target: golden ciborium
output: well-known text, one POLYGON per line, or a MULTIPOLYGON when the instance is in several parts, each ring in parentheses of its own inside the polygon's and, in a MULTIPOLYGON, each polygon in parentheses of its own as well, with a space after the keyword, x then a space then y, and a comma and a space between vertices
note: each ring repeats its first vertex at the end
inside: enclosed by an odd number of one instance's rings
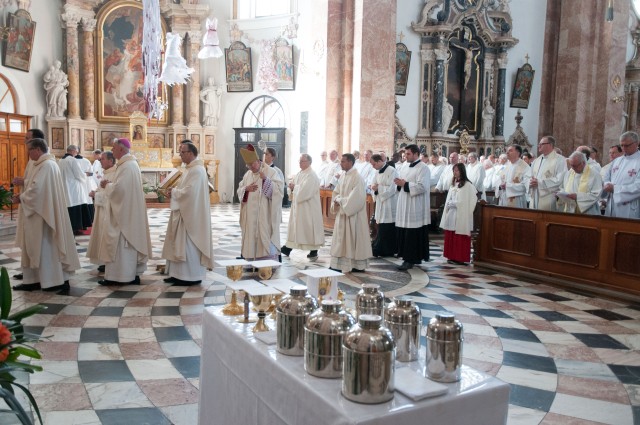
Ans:
POLYGON ((278 262, 273 260, 258 260, 256 261, 251 261, 249 264, 258 270, 258 275, 261 280, 268 280, 272 277, 274 272, 274 268, 282 264, 278 262))
POLYGON ((256 324, 252 330, 254 333, 259 332, 263 332, 268 331, 271 329, 265 324, 266 312, 272 304, 273 294, 264 294, 262 295, 251 295, 250 298, 255 308, 258 312, 258 320, 256 324))
POLYGON ((262 267, 258 269, 258 275, 261 280, 266 280, 270 279, 273 275, 273 267, 269 266, 267 267, 262 267))
MULTIPOLYGON (((238 260, 227 260, 217 261, 218 264, 226 267, 226 274, 229 279, 235 282, 241 279, 243 272, 243 266, 249 263, 244 260, 240 259, 238 260)), ((244 310, 243 306, 238 303, 236 290, 232 288, 231 301, 222 308, 222 314, 233 316, 243 314, 244 310)))

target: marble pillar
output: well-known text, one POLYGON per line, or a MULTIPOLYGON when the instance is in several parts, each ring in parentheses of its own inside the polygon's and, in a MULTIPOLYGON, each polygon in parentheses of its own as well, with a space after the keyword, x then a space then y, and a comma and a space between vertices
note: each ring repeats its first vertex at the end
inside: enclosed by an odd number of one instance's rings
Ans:
POLYGON ((84 78, 83 85, 83 98, 84 120, 95 120, 95 99, 94 56, 94 32, 96 25, 96 19, 90 19, 82 18, 83 40, 83 54, 82 73, 84 78))
POLYGON ((504 138, 504 119, 506 99, 505 91, 506 83, 506 75, 507 57, 506 53, 501 53, 497 61, 498 65, 497 94, 496 104, 495 111, 496 109, 495 124, 495 138, 504 138))
POLYGON ((172 117, 171 124, 174 126, 180 126, 184 125, 183 116, 183 85, 179 84, 176 84, 171 87, 172 99, 172 117))
POLYGON ((444 102, 445 62, 447 55, 447 48, 440 44, 436 50, 435 48, 436 62, 434 80, 433 103, 433 134, 445 134, 447 129, 443 129, 442 115, 444 102))
POLYGON ((638 131, 637 125, 638 125, 637 119, 638 109, 638 97, 639 87, 637 83, 633 83, 635 84, 631 84, 630 91, 630 102, 629 111, 627 119, 628 121, 626 126, 626 130, 631 131, 638 131))
POLYGON ((195 71, 191 74, 190 82, 189 109, 189 119, 188 123, 190 126, 195 125, 200 125, 199 115, 200 103, 199 98, 200 88, 199 65, 199 61, 197 56, 200 48, 200 40, 202 37, 200 32, 189 32, 189 47, 187 57, 187 61, 190 67, 194 68, 195 71))
POLYGON ((80 118, 79 109, 79 68, 78 35, 78 25, 80 21, 80 17, 70 11, 66 11, 61 17, 65 24, 66 28, 66 42, 67 73, 69 82, 68 91, 68 110, 67 115, 69 119, 76 119, 80 118))

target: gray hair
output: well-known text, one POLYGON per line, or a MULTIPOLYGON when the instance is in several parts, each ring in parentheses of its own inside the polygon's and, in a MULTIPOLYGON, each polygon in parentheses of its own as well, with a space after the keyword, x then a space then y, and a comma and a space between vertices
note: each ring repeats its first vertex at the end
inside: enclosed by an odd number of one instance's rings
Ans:
POLYGON ((304 153, 300 155, 311 164, 312 163, 312 159, 311 155, 304 153))
POLYGON ((78 151, 78 147, 75 145, 69 145, 66 150, 67 153, 70 153, 72 151, 78 151))
POLYGON ((626 140, 624 139, 629 140, 633 143, 639 143, 640 139, 639 135, 635 132, 631 131, 630 131, 623 133, 620 137, 619 141, 626 140))
POLYGON ((113 164, 115 164, 116 159, 115 158, 112 151, 105 151, 102 155, 106 156, 107 160, 108 160, 113 164))
POLYGON ((474 152, 470 152, 467 156, 467 158, 471 158, 472 157, 477 159, 478 157, 476 153, 474 152))
POLYGON ((48 146, 44 139, 39 138, 35 138, 26 143, 29 148, 37 149, 44 153, 48 153, 48 146))
POLYGON ((582 164, 586 164, 587 160, 587 158, 585 154, 580 151, 576 151, 571 154, 568 159, 570 160, 574 158, 578 158, 582 164))

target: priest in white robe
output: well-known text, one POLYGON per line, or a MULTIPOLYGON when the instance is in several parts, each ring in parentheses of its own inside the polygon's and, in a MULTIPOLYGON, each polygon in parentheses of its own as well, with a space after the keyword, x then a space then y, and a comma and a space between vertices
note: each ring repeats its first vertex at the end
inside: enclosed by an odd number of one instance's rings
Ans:
MULTIPOLYGON (((99 264, 98 271, 104 274, 105 268, 104 264, 110 260, 109 251, 106 243, 107 239, 105 235, 110 225, 110 210, 108 204, 108 197, 104 188, 99 186, 93 193, 95 211, 93 224, 89 243, 86 254, 92 264, 99 264)), ((116 160, 111 151, 107 151, 101 154, 101 177, 109 180, 113 180, 115 175, 115 166, 116 160)))
MULTIPOLYGON (((396 223, 398 243, 398 257, 403 259, 403 264, 397 268, 401 270, 409 270, 423 261, 429 261, 429 247, 428 226, 431 222, 430 205, 430 177, 429 168, 420 159, 420 152, 417 145, 413 144, 405 147, 405 153, 408 165, 401 170, 398 178, 394 180, 398 194, 398 201, 396 213, 396 223)), ((447 186, 447 190, 451 185, 451 181, 447 186)))
POLYGON ((605 176, 602 195, 603 201, 606 205, 606 215, 613 217, 640 219, 640 152, 638 149, 639 137, 637 133, 633 132, 626 132, 620 138, 620 142, 624 155, 615 159, 611 167, 605 176))
POLYGON ((87 198, 86 199, 86 203, 88 207, 91 219, 91 223, 93 223, 94 211, 93 199, 88 194, 93 191, 97 188, 97 184, 93 177, 93 167, 90 161, 86 158, 82 156, 78 153, 75 153, 75 158, 79 165, 81 170, 86 176, 85 182, 87 198))
POLYGON ((441 162, 439 156, 433 152, 430 157, 430 161, 428 165, 430 172, 430 186, 431 190, 435 190, 436 186, 437 185, 442 174, 445 168, 444 162, 441 162))
POLYGON ((344 173, 337 183, 332 195, 331 211, 335 216, 335 220, 330 253, 331 253, 330 269, 339 270, 346 272, 364 272, 369 264, 369 260, 372 254, 366 206, 366 194, 364 181, 355 168, 355 157, 349 153, 342 155, 341 166, 344 173))
POLYGON ((484 190, 484 185, 485 171, 475 152, 468 153, 468 163, 466 166, 466 170, 467 176, 478 192, 482 193, 484 190))
POLYGON ((96 149, 93 153, 94 157, 94 160, 92 164, 92 177, 95 183, 96 187, 99 185, 104 173, 104 170, 101 163, 102 152, 100 149, 96 149))
POLYGON ((170 199, 171 214, 169 220, 162 255, 167 261, 168 277, 163 280, 175 286, 188 286, 200 284, 204 280, 207 268, 213 268, 213 253, 211 229, 211 215, 208 180, 203 160, 199 159, 197 147, 191 143, 180 144, 180 156, 186 167, 176 187, 168 190, 167 195, 170 199))
POLYGON ((274 162, 277 157, 277 154, 274 148, 268 147, 265 151, 263 157, 263 162, 277 173, 278 179, 281 183, 273 188, 272 201, 272 205, 274 212, 272 215, 273 225, 274 227, 279 229, 282 222, 282 206, 286 191, 286 187, 284 173, 276 166, 274 162))
POLYGON ((248 147, 239 149, 248 169, 239 185, 237 192, 238 197, 241 201, 240 214, 240 225, 242 233, 241 256, 247 260, 266 259, 278 259, 280 252, 280 233, 279 224, 282 218, 277 216, 282 207, 274 204, 281 204, 282 197, 277 197, 278 186, 282 186, 283 182, 276 171, 259 160, 257 153, 252 145, 248 145, 248 147))
POLYGON ((588 165, 586 156, 580 152, 574 152, 569 157, 569 165, 572 168, 564 173, 561 188, 557 195, 558 199, 558 210, 563 212, 570 213, 593 215, 600 215, 600 209, 598 203, 599 197, 602 190, 602 179, 599 173, 588 165))
POLYGON ((376 171, 373 183, 371 187, 375 204, 375 218, 378 228, 377 234, 375 239, 372 243, 372 250, 373 256, 380 257, 394 256, 397 252, 397 241, 395 223, 398 193, 394 181, 398 176, 397 170, 385 162, 380 155, 374 154, 372 158, 373 167, 376 171))
POLYGON ((43 139, 36 138, 30 140, 27 145, 28 152, 32 165, 25 179, 22 193, 13 197, 12 202, 20 204, 16 240, 16 244, 21 250, 21 260, 23 283, 14 287, 15 290, 31 291, 41 289, 48 291, 69 291, 69 276, 81 267, 68 217, 64 182, 54 156, 48 153, 48 147, 43 139))
POLYGON ((78 151, 76 145, 68 145, 66 153, 60 161, 59 166, 61 173, 66 185, 66 189, 68 213, 72 228, 75 234, 81 234, 81 232, 91 226, 92 222, 92 216, 87 204, 89 198, 86 184, 87 176, 82 170, 79 163, 75 157, 78 151))
POLYGON ((115 141, 112 150, 117 162, 116 169, 113 182, 103 177, 100 186, 106 189, 110 213, 110 224, 105 235, 105 242, 108 247, 108 260, 105 265, 105 279, 97 282, 102 285, 115 285, 140 284, 139 275, 146 271, 148 259, 152 257, 152 247, 150 239, 147 211, 145 202, 140 169, 134 156, 129 153, 131 146, 129 139, 122 138, 115 141))
POLYGON ((507 150, 507 155, 508 161, 503 174, 500 175, 501 183, 499 187, 500 192, 499 201, 499 205, 517 208, 527 208, 527 202, 526 197, 529 186, 529 181, 531 177, 531 167, 521 158, 522 154, 522 148, 518 145, 511 145, 507 150))
POLYGON ((281 252, 288 257, 293 249, 306 250, 310 251, 306 257, 313 261, 318 258, 318 249, 323 245, 325 239, 319 190, 320 180, 311 167, 312 159, 309 154, 301 154, 299 162, 301 171, 294 176, 293 181, 288 185, 292 195, 292 199, 286 243, 282 246, 281 252))
POLYGON ((449 156, 449 164, 444 168, 436 186, 436 190, 440 192, 446 192, 450 187, 452 183, 453 179, 453 165, 458 163, 459 159, 459 154, 456 152, 452 152, 449 156))
POLYGON ((532 177, 529 182, 530 208, 535 209, 549 211, 556 211, 556 200, 555 193, 560 189, 563 177, 567 169, 565 157, 556 153, 555 150, 556 140, 551 136, 544 136, 539 142, 537 148, 538 152, 538 156, 533 162, 531 166, 532 177))

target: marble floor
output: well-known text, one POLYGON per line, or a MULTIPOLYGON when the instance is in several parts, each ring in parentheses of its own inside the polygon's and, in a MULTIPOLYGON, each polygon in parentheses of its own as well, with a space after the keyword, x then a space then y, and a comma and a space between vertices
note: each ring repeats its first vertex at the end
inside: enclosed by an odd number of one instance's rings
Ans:
MULTIPOLYGON (((397 259, 374 259, 366 273, 349 274, 340 280, 350 304, 362 282, 378 283, 387 297, 408 293, 420 305, 425 323, 439 310, 453 311, 464 326, 464 364, 500 378, 511 385, 508 424, 608 424, 617 425, 640 424, 640 306, 522 280, 482 268, 449 265, 442 256, 441 238, 432 238, 432 261, 407 272, 396 271, 397 259)), ((152 260, 140 286, 102 287, 95 283, 101 278, 84 256, 89 236, 78 236, 77 241, 83 267, 71 280, 72 289, 68 295, 13 292, 15 310, 40 302, 48 307, 43 313, 25 320, 29 330, 46 337, 36 345, 43 358, 35 362, 45 369, 29 377, 21 377, 37 399, 46 424, 197 424, 202 311, 205 307, 225 303, 225 269, 215 268, 202 285, 188 288, 167 286, 155 266, 165 261, 152 260)), ((212 207, 214 243, 217 259, 235 258, 239 251, 238 207, 226 204, 212 207)), ((302 281, 301 269, 328 266, 328 247, 322 248, 317 262, 308 262, 305 252, 294 251, 274 275, 302 281)), ((169 211, 161 209, 148 210, 155 257, 159 257, 169 211)), ((18 272, 20 253, 10 236, 0 236, 0 265, 8 267, 11 277, 18 272)), ((7 416, 0 416, 0 423, 11 423, 7 416)), ((286 224, 281 225, 282 235, 286 235, 286 224)))

